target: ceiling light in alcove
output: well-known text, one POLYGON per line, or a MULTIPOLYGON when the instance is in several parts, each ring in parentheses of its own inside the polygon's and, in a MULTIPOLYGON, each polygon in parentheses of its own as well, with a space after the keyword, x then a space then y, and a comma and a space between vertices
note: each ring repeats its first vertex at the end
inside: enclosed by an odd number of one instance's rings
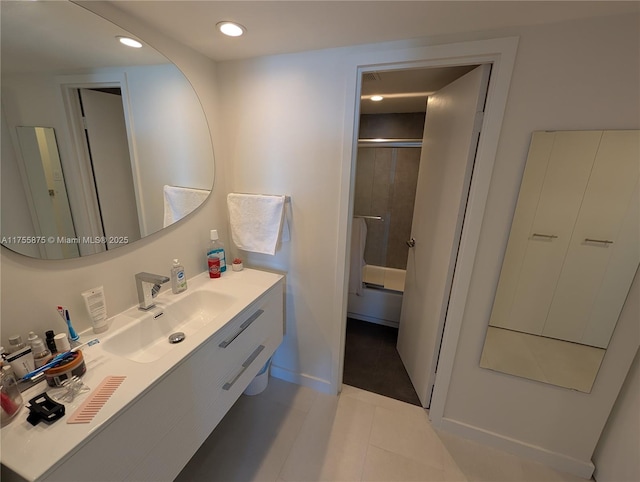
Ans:
POLYGON ((370 100, 374 102, 378 102, 383 100, 384 98, 383 96, 379 95, 374 95, 370 97, 370 100))
POLYGON ((227 36, 236 37, 243 35, 246 30, 242 25, 233 22, 227 21, 223 21, 216 24, 216 26, 220 32, 227 36))
POLYGON ((118 41, 123 44, 129 47, 137 48, 141 48, 142 47, 142 43, 134 39, 127 37, 121 36, 117 36, 118 41))

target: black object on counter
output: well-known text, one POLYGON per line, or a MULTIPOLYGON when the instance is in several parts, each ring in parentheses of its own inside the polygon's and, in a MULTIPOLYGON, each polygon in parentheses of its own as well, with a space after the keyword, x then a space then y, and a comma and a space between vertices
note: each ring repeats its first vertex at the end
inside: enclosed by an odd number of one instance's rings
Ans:
POLYGON ((53 330, 49 330, 45 332, 46 338, 46 343, 48 348, 51 352, 52 354, 57 352, 57 348, 56 347, 54 338, 55 334, 53 330))
POLYGON ((29 400, 27 408, 29 409, 30 413, 27 418, 27 421, 34 426, 43 421, 49 424, 54 422, 65 415, 65 406, 52 400, 44 391, 43 393, 29 400))

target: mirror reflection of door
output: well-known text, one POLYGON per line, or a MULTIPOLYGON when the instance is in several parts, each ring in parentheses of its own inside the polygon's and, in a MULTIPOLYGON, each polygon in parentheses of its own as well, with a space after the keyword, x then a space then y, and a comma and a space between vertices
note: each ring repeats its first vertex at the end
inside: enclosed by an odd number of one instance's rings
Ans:
POLYGON ((16 128, 23 166, 25 190, 30 193, 30 210, 35 232, 43 242, 33 243, 45 252, 49 259, 69 258, 78 256, 78 244, 75 240, 76 236, 74 227, 55 135, 54 128, 21 126, 16 128))
POLYGON ((129 146, 120 89, 92 89, 85 88, 77 90, 83 113, 87 144, 87 150, 95 184, 101 221, 107 249, 121 245, 124 238, 130 242, 140 239, 140 230, 129 146))

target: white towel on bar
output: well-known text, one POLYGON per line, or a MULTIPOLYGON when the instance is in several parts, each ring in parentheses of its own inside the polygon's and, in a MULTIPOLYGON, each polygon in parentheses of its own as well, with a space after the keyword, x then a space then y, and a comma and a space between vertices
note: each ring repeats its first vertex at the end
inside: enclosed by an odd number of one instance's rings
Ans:
POLYGON ((363 269, 365 265, 364 255, 366 243, 367 227, 365 220, 361 218, 354 218, 352 225, 351 245, 350 266, 349 289, 349 293, 355 294, 359 296, 362 296, 363 274, 363 269))
POLYGON ((205 190, 164 185, 163 189, 164 197, 164 220, 163 227, 166 227, 181 219, 193 211, 203 203, 210 194, 210 190, 205 190))
POLYGON ((284 211, 286 196, 282 195, 268 195, 229 193, 227 199, 232 239, 235 245, 241 250, 265 254, 274 255, 280 239, 284 220, 284 211))

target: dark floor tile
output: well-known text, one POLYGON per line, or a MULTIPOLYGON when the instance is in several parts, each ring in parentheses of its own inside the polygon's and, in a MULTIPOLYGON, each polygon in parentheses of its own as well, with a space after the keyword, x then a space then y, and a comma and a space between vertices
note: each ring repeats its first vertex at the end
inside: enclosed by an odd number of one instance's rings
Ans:
POLYGON ((396 349, 397 334, 398 330, 394 328, 353 319, 348 319, 347 323, 343 383, 419 406, 420 402, 396 349))

